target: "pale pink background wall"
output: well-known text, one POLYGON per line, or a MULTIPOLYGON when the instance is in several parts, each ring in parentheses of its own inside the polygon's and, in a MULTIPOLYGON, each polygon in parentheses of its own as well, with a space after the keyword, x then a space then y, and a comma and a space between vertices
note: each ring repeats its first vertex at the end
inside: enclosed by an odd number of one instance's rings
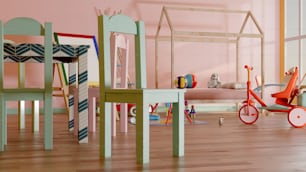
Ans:
MULTIPOLYGON (((279 4, 278 0, 190 0, 93 0, 54 0, 50 1, 32 0, 21 1, 19 0, 10 0, 2 3, 0 10, 1 20, 5 21, 11 18, 19 16, 32 17, 42 21, 49 21, 53 23, 53 28, 55 32, 97 35, 97 15, 95 9, 103 9, 119 10, 132 17, 136 20, 140 19, 145 21, 147 41, 147 58, 148 86, 152 88, 155 86, 155 71, 154 67, 155 61, 155 43, 154 39, 161 10, 164 5, 175 6, 189 5, 190 6, 200 6, 206 8, 211 8, 241 10, 251 10, 265 34, 265 48, 264 52, 265 60, 265 71, 266 83, 278 82, 279 74, 279 4)), ((234 73, 232 65, 234 64, 232 59, 233 53, 233 47, 215 44, 206 45, 206 44, 195 45, 188 43, 180 43, 178 47, 176 59, 177 64, 175 73, 178 75, 182 74, 193 73, 198 77, 199 87, 206 87, 209 77, 212 72, 216 72, 220 73, 221 81, 226 82, 232 81, 234 73)), ((258 69, 259 68, 258 49, 258 42, 251 41, 247 41, 244 46, 245 50, 240 53, 249 59, 244 62, 253 65, 258 69)), ((170 72, 169 63, 165 62, 159 65, 162 77, 160 83, 162 87, 169 87, 170 72)), ((225 17, 210 20, 216 26, 225 27, 230 28, 235 27, 240 21, 232 20, 228 22, 225 17), (219 19, 220 23, 216 22, 219 19)), ((159 55, 165 59, 169 58, 169 48, 165 44, 161 49, 159 55)), ((63 102, 55 99, 55 107, 63 107, 63 102)), ((187 22, 197 23, 198 18, 188 17, 187 22)), ((30 74, 36 77, 41 77, 37 71, 32 70, 30 74)), ((180 26, 188 25, 182 20, 178 20, 180 26)), ((28 81, 30 85, 38 83, 28 81)), ((205 23, 208 28, 211 23, 205 23)), ((15 72, 7 71, 10 75, 15 72)), ((131 78, 135 74, 131 71, 131 78)), ((10 69, 16 70, 16 66, 10 69)), ((12 84, 8 81, 8 85, 12 84)))

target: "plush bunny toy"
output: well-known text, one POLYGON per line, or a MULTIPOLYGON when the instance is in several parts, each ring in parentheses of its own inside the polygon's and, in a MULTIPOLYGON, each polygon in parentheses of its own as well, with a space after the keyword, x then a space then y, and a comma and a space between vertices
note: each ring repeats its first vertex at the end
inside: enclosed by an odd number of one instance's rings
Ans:
POLYGON ((213 73, 211 76, 209 81, 208 82, 208 88, 217 88, 221 87, 221 83, 219 79, 219 77, 217 73, 213 73))

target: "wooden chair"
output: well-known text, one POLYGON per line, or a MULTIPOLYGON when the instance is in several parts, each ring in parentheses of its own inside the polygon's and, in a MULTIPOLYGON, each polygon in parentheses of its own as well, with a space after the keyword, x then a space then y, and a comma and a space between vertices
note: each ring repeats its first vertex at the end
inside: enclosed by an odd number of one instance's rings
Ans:
MULTIPOLYGON (((52 37, 52 24, 47 22, 43 25, 34 19, 22 17, 18 17, 10 20, 4 24, 0 20, 0 37, 0 81, 0 111, 1 109, 0 118, 0 151, 4 151, 4 147, 7 143, 7 117, 6 102, 13 100, 44 100, 44 147, 47 151, 53 148, 53 129, 52 122, 53 124, 52 92, 52 55, 53 50, 52 37), (44 88, 26 88, 22 87, 14 88, 5 88, 3 83, 4 79, 4 48, 5 44, 3 43, 4 35, 14 35, 19 36, 23 35, 30 36, 39 36, 44 38, 43 48, 38 44, 32 44, 31 48, 32 53, 40 55, 44 57, 43 64, 44 62, 44 88)), ((15 62, 22 63, 22 60, 16 58, 15 62)), ((20 48, 20 52, 25 49, 20 48)))
POLYGON ((134 21, 129 17, 118 13, 117 15, 111 16, 102 15, 98 17, 99 51, 100 102, 100 154, 101 158, 110 158, 112 149, 111 140, 111 125, 112 127, 111 118, 111 103, 115 102, 120 103, 135 103, 137 108, 136 113, 136 155, 137 163, 149 163, 149 133, 149 104, 159 102, 164 103, 169 102, 173 102, 173 140, 173 147, 172 151, 174 156, 184 156, 184 89, 148 89, 146 85, 146 65, 145 36, 144 23, 141 21, 134 21), (112 88, 111 75, 110 40, 110 36, 112 32, 126 34, 134 36, 135 40, 135 59, 136 89, 112 88))

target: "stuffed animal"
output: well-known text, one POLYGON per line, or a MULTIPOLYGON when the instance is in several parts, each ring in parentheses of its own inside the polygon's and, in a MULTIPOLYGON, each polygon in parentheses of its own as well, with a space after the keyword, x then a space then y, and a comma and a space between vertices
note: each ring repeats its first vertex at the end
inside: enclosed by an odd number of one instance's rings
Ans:
POLYGON ((211 76, 209 81, 208 82, 208 88, 220 88, 221 86, 221 82, 217 73, 213 73, 211 76))

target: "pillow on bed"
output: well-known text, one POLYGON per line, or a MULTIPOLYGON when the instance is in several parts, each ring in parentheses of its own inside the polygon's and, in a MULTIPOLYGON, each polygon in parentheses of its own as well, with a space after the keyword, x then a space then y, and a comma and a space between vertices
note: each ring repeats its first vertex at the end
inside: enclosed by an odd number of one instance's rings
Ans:
POLYGON ((232 89, 246 89, 247 87, 246 83, 240 82, 230 82, 232 83, 228 83, 222 84, 221 88, 232 89))

